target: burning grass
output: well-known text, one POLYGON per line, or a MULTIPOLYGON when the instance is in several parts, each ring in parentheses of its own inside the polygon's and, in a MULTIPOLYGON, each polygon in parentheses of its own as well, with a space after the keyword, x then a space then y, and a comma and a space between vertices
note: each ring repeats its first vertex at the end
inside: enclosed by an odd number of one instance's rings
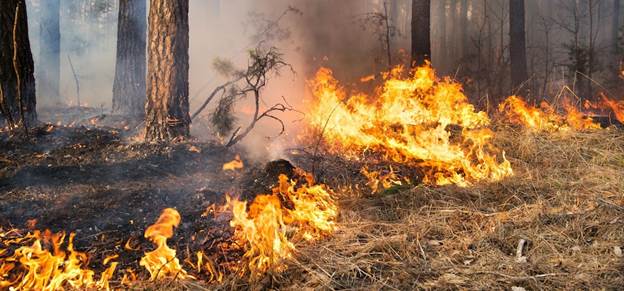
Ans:
MULTIPOLYGON (((508 289, 514 286, 535 289, 624 289, 624 132, 616 127, 603 128, 567 102, 559 112, 549 103, 534 108, 518 97, 511 97, 499 107, 499 115, 492 119, 474 108, 455 81, 436 78, 430 66, 415 69, 412 76, 403 76, 400 67, 384 75, 383 85, 371 96, 349 93, 323 68, 311 85, 318 99, 308 117, 325 141, 317 149, 290 154, 301 168, 315 170, 313 176, 283 160, 271 162, 259 175, 254 163, 204 144, 190 142, 171 145, 123 144, 114 131, 58 128, 51 126, 35 131, 34 139, 59 143, 34 142, 29 146, 5 143, 8 165, 0 171, 7 180, 0 205, 9 209, 0 221, 18 222, 33 230, 42 212, 41 222, 71 232, 69 225, 79 225, 85 237, 48 232, 0 231, 0 286, 22 289, 92 288, 199 289, 408 289, 423 288, 508 289), (101 187, 93 197, 74 190, 101 187), (57 191, 51 198, 38 196, 36 192, 57 191), (224 195, 234 190, 243 200, 224 195), (219 193, 209 193, 208 186, 219 193)), ((610 108, 617 115, 621 107, 605 98, 602 105, 590 104, 588 109, 610 108)))
MULTIPOLYGON (((437 288, 508 289, 513 286, 535 289, 620 289, 624 287, 624 262, 619 251, 624 245, 624 136, 620 130, 612 129, 587 132, 539 133, 504 126, 496 129, 495 146, 507 149, 507 156, 514 168, 515 175, 496 183, 481 183, 468 188, 452 186, 435 187, 413 186, 397 190, 387 190, 375 195, 341 200, 341 217, 334 238, 302 251, 300 259, 276 280, 286 286, 322 288, 389 289, 437 288), (518 250, 520 239, 529 242, 518 250)), ((349 177, 354 171, 345 171, 346 165, 324 160, 324 166, 330 168, 332 177, 349 177)), ((347 181, 333 179, 335 188, 347 181)))

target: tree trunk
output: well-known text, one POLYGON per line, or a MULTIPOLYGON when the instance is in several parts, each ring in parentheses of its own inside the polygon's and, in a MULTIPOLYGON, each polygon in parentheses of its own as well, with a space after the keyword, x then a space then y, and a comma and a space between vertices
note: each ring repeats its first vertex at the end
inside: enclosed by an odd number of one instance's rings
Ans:
POLYGON ((190 118, 189 113, 189 86, 188 82, 189 66, 189 25, 188 18, 189 0, 150 0, 149 23, 148 65, 147 82, 146 131, 146 141, 168 141, 189 135, 190 118))
POLYGON ((438 28, 440 32, 437 39, 438 44, 436 53, 438 57, 438 60, 436 64, 436 69, 442 72, 447 72, 447 61, 448 57, 446 53, 447 49, 447 25, 446 27, 447 17, 446 0, 438 1, 438 8, 438 28))
POLYGON ((117 50, 115 76, 113 87, 113 112, 122 114, 139 119, 143 117, 145 112, 146 88, 146 28, 147 24, 146 15, 146 0, 121 0, 119 6, 117 50))
POLYGON ((460 40, 461 38, 460 51, 459 57, 463 60, 465 58, 470 47, 468 39, 468 0, 462 0, 461 7, 461 16, 460 14, 461 19, 460 23, 461 27, 460 32, 461 33, 460 40))
POLYGON ((619 58, 619 40, 620 20, 619 22, 620 16, 620 11, 621 7, 620 4, 620 0, 613 0, 612 23, 611 35, 612 47, 613 55, 615 56, 615 60, 618 64, 621 60, 619 58))
POLYGON ((27 14, 26 5, 24 0, 1 0, 0 5, 0 97, 2 99, 0 105, 6 119, 15 120, 17 124, 28 126, 36 121, 37 117, 36 112, 34 65, 28 33, 27 14))
POLYGON ((44 96, 54 103, 60 103, 59 82, 60 84, 60 45, 61 41, 60 28, 60 0, 47 0, 41 2, 40 34, 39 66, 37 69, 37 90, 40 96, 44 96))
POLYGON ((510 22, 510 54, 511 70, 512 88, 516 89, 522 85, 528 78, 527 67, 526 49, 525 30, 525 15, 524 0, 510 0, 509 4, 510 22))
POLYGON ((431 53, 430 26, 430 14, 431 0, 412 0, 412 15, 411 26, 412 46, 411 50, 412 64, 417 66, 425 63, 425 61, 430 61, 431 53))

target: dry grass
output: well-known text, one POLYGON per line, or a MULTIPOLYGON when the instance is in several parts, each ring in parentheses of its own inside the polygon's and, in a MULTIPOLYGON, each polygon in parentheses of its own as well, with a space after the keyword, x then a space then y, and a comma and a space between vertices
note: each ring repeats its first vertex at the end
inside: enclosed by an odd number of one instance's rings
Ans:
POLYGON ((530 289, 624 289, 624 261, 613 249, 624 246, 624 134, 615 129, 584 133, 535 134, 508 128, 500 128, 495 142, 503 149, 514 166, 515 176, 499 183, 479 185, 470 188, 417 186, 405 191, 391 191, 367 198, 345 198, 341 200, 341 215, 339 229, 332 238, 307 246, 301 245, 297 260, 290 262, 286 273, 267 275, 264 281, 248 285, 238 280, 232 280, 219 287, 226 289, 243 287, 293 289, 309 288, 320 289, 486 289, 510 289, 513 285, 530 289), (516 258, 517 246, 521 239, 529 241, 521 254, 526 260, 516 258))
MULTIPOLYGON (((513 163, 515 176, 499 183, 478 185, 469 188, 416 186, 409 189, 388 191, 372 196, 355 193, 356 197, 341 198, 341 215, 338 230, 331 238, 307 245, 298 243, 297 259, 287 262, 288 268, 284 273, 268 274, 258 282, 248 282, 241 278, 229 277, 220 285, 209 285, 209 289, 284 289, 288 290, 305 289, 407 290, 414 289, 509 289, 514 286, 530 289, 624 289, 624 259, 614 248, 624 248, 624 133, 616 129, 588 132, 575 132, 548 134, 535 134, 511 128, 498 128, 495 143, 506 151, 506 156, 513 163), (528 240, 519 260, 517 253, 519 240, 528 240)), ((178 282, 167 286, 151 285, 146 289, 203 289, 195 283, 178 282)), ((353 171, 341 164, 334 170, 346 172, 334 177, 353 177, 353 171)), ((349 181, 342 178, 336 178, 334 187, 339 188, 341 181, 349 181)))

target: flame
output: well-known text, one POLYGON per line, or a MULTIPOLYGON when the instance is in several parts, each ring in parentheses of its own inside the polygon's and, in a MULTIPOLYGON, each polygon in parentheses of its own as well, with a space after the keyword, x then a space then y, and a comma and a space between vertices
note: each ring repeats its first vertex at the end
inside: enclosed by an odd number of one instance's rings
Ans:
POLYGON ((358 159, 364 152, 372 150, 379 153, 396 162, 407 163, 428 170, 424 178, 425 182, 438 185, 453 184, 467 186, 478 181, 498 181, 513 174, 510 163, 505 159, 504 152, 499 159, 494 153, 498 151, 490 142, 494 132, 485 127, 491 124, 486 112, 477 112, 462 92, 461 85, 448 79, 437 79, 434 70, 428 64, 412 71, 410 77, 402 77, 404 69, 399 66, 384 75, 385 84, 376 90, 375 96, 368 96, 362 93, 349 96, 333 77, 331 70, 323 68, 318 71, 315 80, 310 82, 315 98, 307 117, 311 125, 323 132, 323 136, 331 151, 344 154, 348 157, 358 159), (462 129, 457 133, 452 132, 453 128, 462 129))
POLYGON ((241 201, 227 197, 227 204, 233 215, 230 225, 235 229, 234 239, 245 248, 244 258, 248 262, 247 266, 253 278, 270 269, 281 271, 285 266, 278 263, 291 257, 295 248, 293 241, 298 239, 311 240, 320 238, 334 231, 338 210, 331 196, 332 191, 322 185, 314 185, 314 181, 308 176, 307 185, 297 186, 296 181, 289 181, 285 175, 280 175, 278 185, 273 189, 272 194, 257 195, 249 207, 246 201, 241 201))
POLYGON ((233 171, 238 169, 242 169, 244 166, 244 165, 239 155, 236 155, 235 159, 231 161, 224 164, 223 165, 223 171, 229 170, 233 171))
POLYGON ((563 107, 565 111, 565 115, 558 114, 554 108, 548 103, 544 101, 541 103, 539 108, 530 105, 520 97, 516 96, 510 96, 498 106, 499 112, 503 113, 504 116, 508 122, 526 127, 533 130, 540 131, 574 130, 595 129, 601 128, 599 124, 594 122, 591 118, 586 116, 581 112, 565 98, 563 102, 563 107))
POLYGON ((380 189, 380 185, 384 189, 388 189, 393 186, 402 185, 402 182, 398 175, 394 171, 390 166, 389 172, 384 174, 380 171, 376 171, 370 170, 365 166, 361 169, 361 173, 369 180, 367 184, 371 189, 373 193, 377 193, 380 189))
MULTIPOLYGON (((113 256, 104 260, 104 265, 110 265, 102 272, 99 281, 94 280, 94 271, 87 268, 88 258, 86 254, 74 250, 73 242, 75 234, 71 233, 67 242, 66 251, 63 247, 66 237, 65 233, 52 233, 47 229, 42 235, 38 230, 19 238, 5 240, 4 236, 0 237, 2 244, 7 246, 13 244, 21 245, 11 256, 0 259, 0 289, 8 288, 12 290, 57 290, 66 287, 77 289, 90 289, 94 288, 110 290, 109 281, 113 275, 118 263, 109 261, 117 258, 113 256), (27 242, 33 242, 28 245, 22 245, 27 242), (43 246, 50 246, 50 250, 43 246)), ((8 250, 2 249, 0 254, 6 254, 8 250)))
POLYGON ((150 280, 169 278, 177 278, 182 279, 191 277, 182 268, 179 261, 176 257, 176 251, 168 247, 167 243, 167 239, 173 237, 173 229, 178 226, 181 220, 180 214, 174 209, 170 208, 165 208, 156 222, 147 228, 144 236, 152 241, 156 245, 156 249, 150 252, 146 252, 144 256, 140 261, 140 265, 146 268, 150 274, 150 280))
POLYGON ((372 75, 365 76, 360 78, 360 82, 364 83, 369 82, 375 80, 376 77, 375 74, 370 74, 372 75))
POLYGON ((616 118, 620 123, 624 123, 624 100, 614 100, 609 98, 604 95, 602 95, 602 102, 604 105, 612 110, 616 118))

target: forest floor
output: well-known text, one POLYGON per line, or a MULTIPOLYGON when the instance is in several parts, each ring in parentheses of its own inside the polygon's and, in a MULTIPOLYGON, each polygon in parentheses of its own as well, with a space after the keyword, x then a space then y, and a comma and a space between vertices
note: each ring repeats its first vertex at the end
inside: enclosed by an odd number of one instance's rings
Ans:
MULTIPOLYGON (((252 282, 232 274, 219 283, 205 284, 200 275, 197 281, 135 283, 134 288, 164 289, 351 289, 509 289, 515 286, 530 289, 624 289, 624 130, 613 128, 584 132, 538 133, 500 126, 496 128, 495 144, 504 150, 514 169, 514 176, 497 183, 480 184, 465 188, 454 186, 432 187, 415 184, 393 187, 372 194, 360 172, 362 164, 326 154, 319 160, 298 150, 286 158, 307 171, 315 170, 319 180, 335 190, 340 211, 337 229, 333 235, 320 241, 298 244, 294 258, 285 262, 287 268, 281 272, 271 272, 252 282)), ((221 165, 233 159, 240 150, 229 150, 217 145, 192 141, 166 145, 138 143, 126 140, 133 125, 90 126, 92 118, 83 118, 70 126, 46 125, 33 130, 28 139, 9 138, 6 133, 0 133, 0 229, 48 229, 76 233, 76 248, 89 254, 93 269, 104 269, 96 264, 108 255, 119 254, 119 276, 131 268, 144 280, 149 276, 138 264, 144 252, 154 248, 142 235, 146 227, 154 222, 165 207, 174 207, 182 214, 182 223, 169 245, 177 250, 184 267, 190 269, 195 249, 209 250, 218 242, 227 241, 233 233, 226 221, 201 215, 209 205, 223 203, 225 194, 249 191, 248 182, 261 174, 264 165, 245 160, 245 170, 241 172, 224 172, 221 165)), ((229 260, 236 260, 241 254, 231 253, 229 260)), ((60 124, 72 124, 67 119, 60 124)))

